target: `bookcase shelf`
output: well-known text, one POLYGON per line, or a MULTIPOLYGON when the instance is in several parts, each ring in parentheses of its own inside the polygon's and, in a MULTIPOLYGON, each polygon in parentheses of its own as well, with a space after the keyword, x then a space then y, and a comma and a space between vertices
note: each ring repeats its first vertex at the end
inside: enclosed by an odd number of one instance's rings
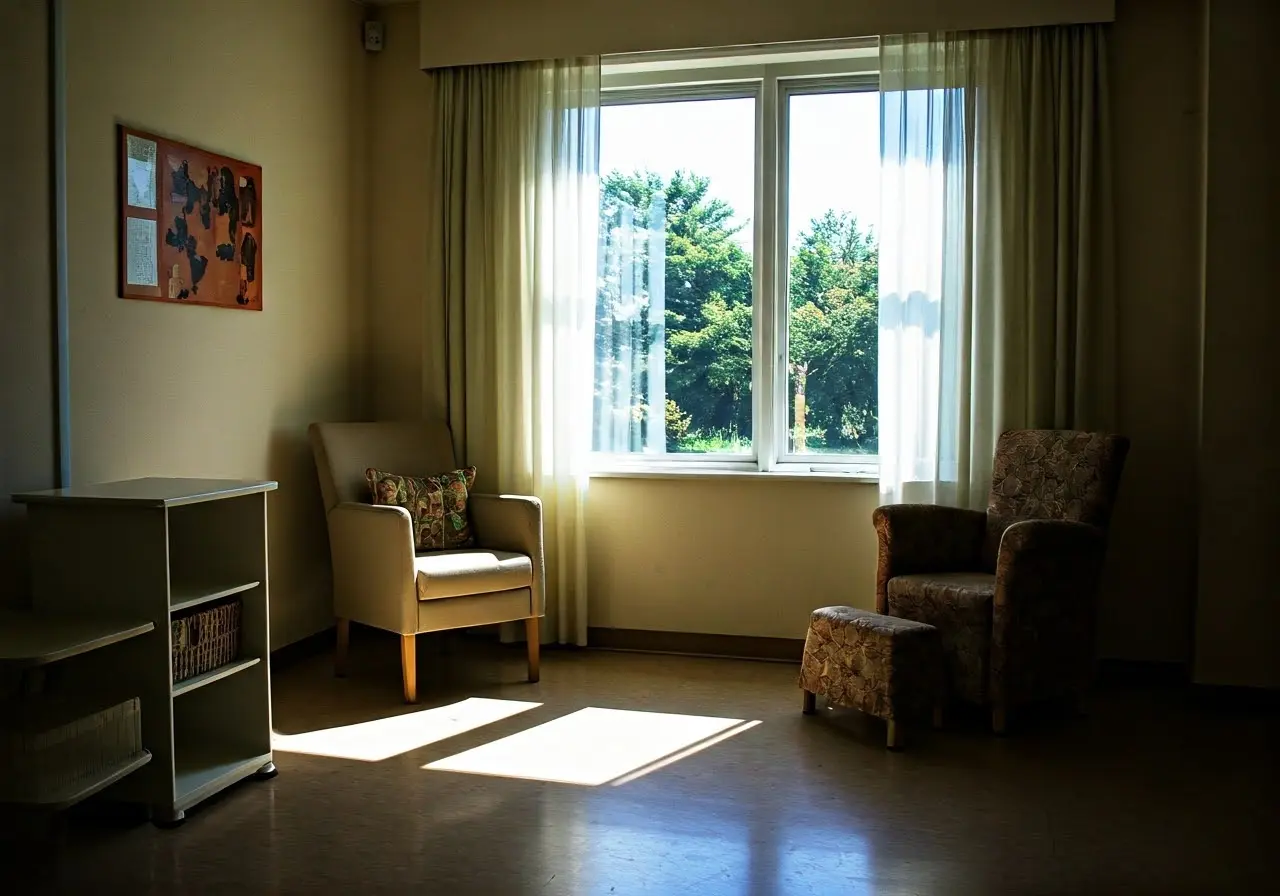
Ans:
POLYGON ((70 684, 89 690, 106 681, 140 695, 142 742, 152 759, 127 776, 109 782, 112 796, 147 803, 157 824, 182 821, 186 809, 244 777, 275 774, 271 748, 269 637, 267 533, 267 494, 278 486, 274 482, 151 478, 15 495, 14 500, 27 505, 31 548, 33 609, 39 614, 69 619, 109 616, 134 621, 130 640, 120 642, 107 660, 99 660, 102 651, 79 657, 70 684), (228 596, 241 599, 240 659, 183 682, 172 682, 171 619, 173 615, 228 596))
POLYGON ((118 782, 128 775, 148 764, 152 757, 149 751, 144 750, 125 759, 88 780, 79 780, 55 792, 28 800, 16 800, 15 804, 50 809, 60 809, 67 808, 118 782))
POLYGON ((204 673, 174 684, 172 688, 172 694, 175 698, 235 674, 260 663, 260 658, 254 657, 246 659, 241 659, 216 668, 204 673))
POLYGON ((230 596, 256 588, 261 582, 252 581, 244 583, 230 584, 225 583, 196 586, 179 584, 171 586, 170 602, 171 612, 177 613, 197 607, 202 604, 230 596))
POLYGON ((179 756, 175 770, 175 803, 184 809, 197 803, 227 786, 256 773, 272 760, 271 752, 255 753, 249 750, 217 745, 188 748, 179 756))
POLYGON ((0 663, 22 669, 57 662, 151 632, 155 627, 152 622, 139 620, 128 622, 98 617, 79 618, 56 615, 0 610, 0 663))

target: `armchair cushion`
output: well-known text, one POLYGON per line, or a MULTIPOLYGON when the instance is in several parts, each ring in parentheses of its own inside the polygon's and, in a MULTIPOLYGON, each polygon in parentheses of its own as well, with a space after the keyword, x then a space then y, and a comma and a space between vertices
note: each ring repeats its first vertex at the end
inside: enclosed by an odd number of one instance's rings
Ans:
POLYGON ((985 702, 987 688, 996 576, 984 573, 933 573, 896 576, 887 581, 888 614, 936 626, 940 630, 949 688, 955 695, 972 702, 985 702))
POLYGON ((880 506, 873 513, 873 524, 877 532, 879 553, 877 572, 877 613, 891 613, 886 607, 888 582, 894 577, 909 574, 982 570, 981 552, 987 516, 981 512, 944 506, 913 504, 880 506))
POLYGON ((371 468, 367 469, 365 475, 370 487, 374 505, 399 505, 408 511, 412 519, 415 549, 419 551, 455 549, 469 547, 475 542, 467 510, 468 495, 474 483, 476 467, 463 469, 428 477, 416 477, 384 472, 371 468))
POLYGON ((418 554, 414 560, 417 594, 420 601, 487 593, 531 587, 533 582, 533 563, 528 555, 506 551, 474 549, 430 552, 418 554))

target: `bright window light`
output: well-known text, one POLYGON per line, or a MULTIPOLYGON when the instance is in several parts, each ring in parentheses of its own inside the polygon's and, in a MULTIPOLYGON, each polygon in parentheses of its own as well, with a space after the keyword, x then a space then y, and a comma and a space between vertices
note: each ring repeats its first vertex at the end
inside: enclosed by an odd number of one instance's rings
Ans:
POLYGON ((613 782, 621 785, 757 725, 758 721, 596 708, 586 708, 544 724, 423 766, 428 769, 592 786, 613 782))
POLYGON ((296 734, 272 733, 272 750, 372 762, 380 761, 481 727, 538 707, 541 703, 481 698, 469 698, 450 705, 412 712, 356 724, 296 734))

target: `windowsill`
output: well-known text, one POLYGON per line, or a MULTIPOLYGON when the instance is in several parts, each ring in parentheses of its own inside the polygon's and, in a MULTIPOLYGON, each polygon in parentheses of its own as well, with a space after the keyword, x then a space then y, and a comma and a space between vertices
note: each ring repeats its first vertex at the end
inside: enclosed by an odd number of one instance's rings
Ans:
POLYGON ((855 483, 863 485, 878 485, 878 476, 872 473, 806 472, 778 470, 765 472, 745 470, 703 469, 692 466, 680 467, 655 467, 651 469, 623 469, 595 470, 590 473, 591 478, 659 479, 735 481, 739 480, 829 483, 855 483))

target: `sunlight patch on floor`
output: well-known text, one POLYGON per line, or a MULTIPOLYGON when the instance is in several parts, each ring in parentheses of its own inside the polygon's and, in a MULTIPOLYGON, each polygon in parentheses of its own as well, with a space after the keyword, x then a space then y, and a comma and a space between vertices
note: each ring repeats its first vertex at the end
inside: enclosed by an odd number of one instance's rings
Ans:
POLYGON ((622 784, 700 751, 759 724, 738 719, 608 709, 589 707, 527 730, 422 766, 427 770, 446 771, 593 786, 609 783, 622 784))
POLYGON ((377 762, 464 733, 538 707, 542 703, 480 698, 469 698, 453 704, 355 724, 296 734, 272 733, 272 750, 355 760, 377 762))

